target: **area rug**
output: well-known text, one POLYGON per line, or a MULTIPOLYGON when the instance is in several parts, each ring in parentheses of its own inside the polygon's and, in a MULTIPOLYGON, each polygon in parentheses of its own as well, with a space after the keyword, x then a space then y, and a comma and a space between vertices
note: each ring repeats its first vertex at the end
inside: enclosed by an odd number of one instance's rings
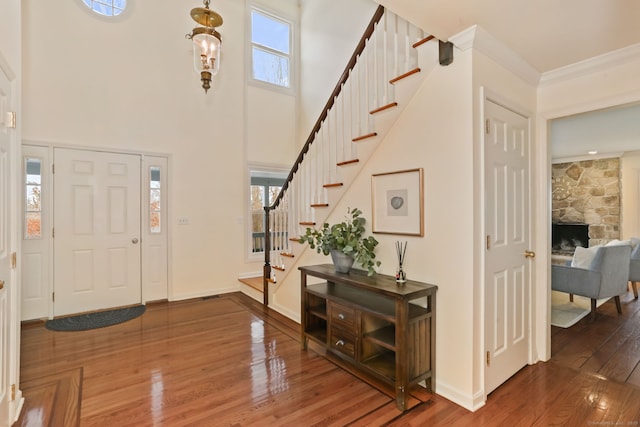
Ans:
POLYGON ((45 327, 50 330, 59 331, 81 331, 100 328, 114 325, 128 321, 142 315, 145 311, 145 305, 136 306, 98 312, 49 320, 45 323, 45 327))
MULTIPOLYGON (((574 302, 569 302, 569 294, 560 292, 552 291, 551 324, 558 327, 565 328, 569 328, 575 324, 590 313, 591 307, 591 303, 589 298, 574 295, 574 302)), ((608 298, 598 300, 596 304, 598 307, 610 299, 608 298)))

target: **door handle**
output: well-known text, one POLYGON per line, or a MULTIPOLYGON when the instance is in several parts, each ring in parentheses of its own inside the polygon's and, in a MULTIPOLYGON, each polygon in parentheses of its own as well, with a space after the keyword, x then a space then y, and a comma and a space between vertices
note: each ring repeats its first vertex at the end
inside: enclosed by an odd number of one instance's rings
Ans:
POLYGON ((4 280, 0 280, 0 290, 2 290, 3 289, 5 284, 4 280))
POLYGON ((137 244, 139 241, 139 239, 137 238, 133 238, 132 241, 133 244, 137 244))
POLYGON ((524 255, 527 258, 535 258, 536 255, 535 252, 531 251, 525 250, 524 255))

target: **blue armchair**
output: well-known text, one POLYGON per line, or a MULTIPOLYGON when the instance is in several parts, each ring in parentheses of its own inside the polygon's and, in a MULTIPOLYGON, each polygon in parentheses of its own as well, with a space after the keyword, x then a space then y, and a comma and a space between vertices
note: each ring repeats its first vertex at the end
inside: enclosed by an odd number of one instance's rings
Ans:
POLYGON ((640 282, 640 239, 636 238, 632 238, 631 240, 634 247, 631 254, 630 266, 629 279, 628 279, 631 283, 635 299, 638 299, 637 283, 640 282))
POLYGON ((583 296, 591 299, 591 314, 594 319, 596 315, 596 300, 614 297, 618 314, 622 313, 620 301, 620 295, 627 293, 630 267, 631 248, 630 244, 620 246, 601 246, 588 249, 592 256, 584 260, 586 265, 570 266, 552 265, 552 290, 583 296))

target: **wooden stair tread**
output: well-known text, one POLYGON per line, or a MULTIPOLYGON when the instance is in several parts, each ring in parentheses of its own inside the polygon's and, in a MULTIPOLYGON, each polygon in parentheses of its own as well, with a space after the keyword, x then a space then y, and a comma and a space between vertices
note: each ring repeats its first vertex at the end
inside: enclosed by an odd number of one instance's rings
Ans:
POLYGON ((377 132, 372 132, 370 133, 356 137, 352 139, 352 142, 357 142, 366 139, 370 138, 375 137, 377 136, 377 132))
POLYGON ((390 84, 394 84, 399 81, 414 74, 421 72, 421 69, 417 67, 390 80, 389 82, 390 84))
POLYGON ((398 106, 397 102, 393 102, 379 107, 375 109, 370 111, 371 116, 372 115, 382 111, 396 107, 398 106))
POLYGON ((264 277, 260 276, 259 277, 255 277, 245 278, 238 279, 238 281, 247 285, 259 291, 259 292, 263 292, 263 278, 264 277))
POLYGON ((296 256, 292 253, 282 252, 280 252, 280 255, 286 257, 293 258, 296 256))
POLYGON ((416 42, 411 46, 414 48, 416 48, 421 45, 434 39, 436 38, 432 35, 429 36, 416 42))
POLYGON ((351 164, 354 164, 359 162, 359 159, 350 159, 352 160, 348 160, 337 163, 337 166, 343 166, 351 164))

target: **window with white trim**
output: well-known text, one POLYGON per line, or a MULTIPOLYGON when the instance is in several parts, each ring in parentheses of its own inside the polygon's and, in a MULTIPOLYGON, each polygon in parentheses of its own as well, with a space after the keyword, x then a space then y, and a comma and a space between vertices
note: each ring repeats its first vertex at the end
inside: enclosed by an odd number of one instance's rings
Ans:
POLYGON ((293 57, 293 25, 290 21, 252 6, 251 11, 251 79, 278 87, 292 89, 293 57))
POLYGON ((89 8, 95 12, 101 15, 110 17, 119 15, 125 10, 127 1, 125 0, 83 0, 83 3, 89 8))

